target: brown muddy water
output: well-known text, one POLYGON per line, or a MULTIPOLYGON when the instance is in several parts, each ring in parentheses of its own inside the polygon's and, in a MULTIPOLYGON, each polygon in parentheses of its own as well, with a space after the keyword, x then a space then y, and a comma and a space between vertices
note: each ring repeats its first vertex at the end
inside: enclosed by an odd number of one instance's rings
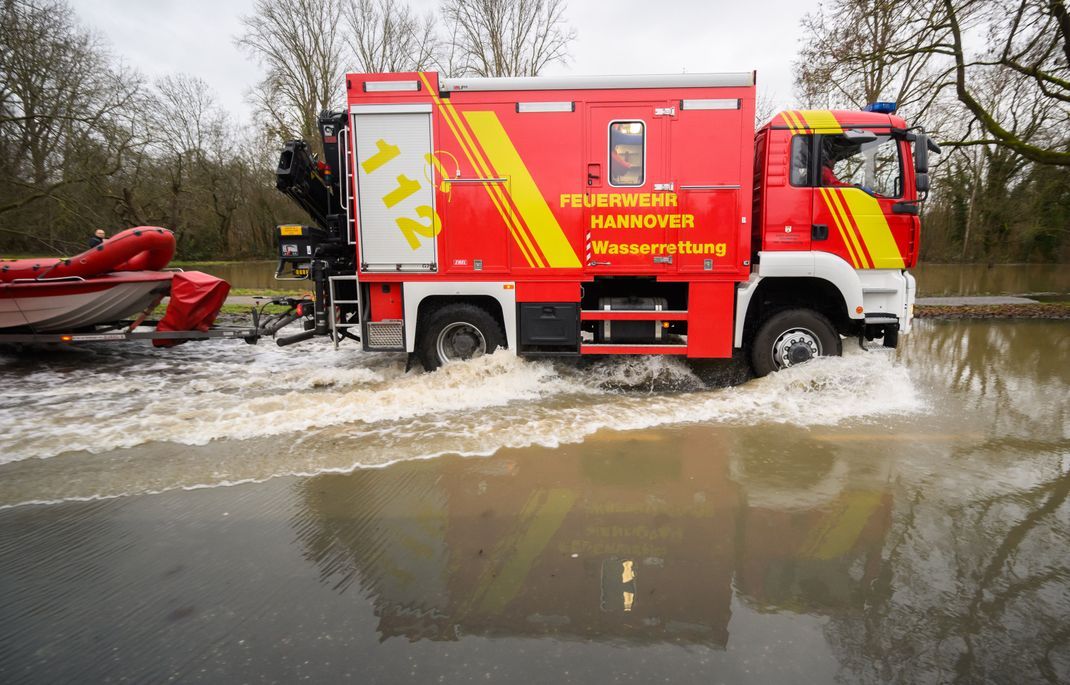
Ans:
MULTIPOLYGON (((990 266, 982 264, 922 264, 911 271, 917 278, 920 296, 985 295, 1040 293, 1070 294, 1070 272, 1065 265, 1051 264, 1003 264, 990 266)), ((193 264, 186 267, 207 272, 227 280, 236 288, 251 288, 289 290, 308 290, 309 281, 278 281, 274 280, 275 262, 261 261, 242 262, 193 264)))
POLYGON ((696 371, 678 360, 643 359, 576 366, 493 356, 431 374, 405 373, 403 359, 310 343, 298 349, 218 343, 164 350, 102 346, 26 359, 0 353, 0 589, 0 682, 58 682, 606 682, 1064 682, 1070 679, 1070 326, 1052 321, 924 321, 897 351, 855 352, 731 387, 719 387, 717 365, 696 371))

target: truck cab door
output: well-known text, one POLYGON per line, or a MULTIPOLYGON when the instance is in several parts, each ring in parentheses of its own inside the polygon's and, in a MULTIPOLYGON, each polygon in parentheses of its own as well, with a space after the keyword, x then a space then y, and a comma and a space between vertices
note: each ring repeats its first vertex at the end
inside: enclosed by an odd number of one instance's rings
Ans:
POLYGON ((766 165, 757 192, 761 193, 761 211, 763 230, 762 249, 768 251, 809 251, 811 247, 812 218, 814 189, 812 180, 814 173, 814 135, 795 133, 785 129, 774 128, 769 131, 765 155, 766 165))
POLYGON ((589 237, 590 258, 586 260, 588 270, 600 273, 662 273, 671 261, 664 248, 671 218, 677 216, 676 197, 667 176, 665 143, 666 129, 664 118, 658 109, 668 109, 668 103, 648 102, 622 105, 593 106, 589 109, 587 154, 583 174, 584 227, 589 237))
POLYGON ((814 242, 813 249, 837 254, 857 269, 904 269, 911 259, 916 235, 917 215, 908 212, 913 205, 902 201, 915 199, 905 188, 903 154, 904 142, 887 133, 872 132, 869 141, 850 140, 850 132, 818 135, 818 171, 815 176, 818 186, 814 195, 814 224, 827 227, 828 239, 814 242))

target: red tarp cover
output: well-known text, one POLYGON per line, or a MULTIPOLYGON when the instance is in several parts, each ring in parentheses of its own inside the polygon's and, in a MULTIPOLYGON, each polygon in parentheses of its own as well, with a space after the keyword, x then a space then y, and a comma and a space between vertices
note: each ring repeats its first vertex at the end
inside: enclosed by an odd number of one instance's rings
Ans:
MULTIPOLYGON (((201 272, 190 271, 175 273, 171 287, 170 300, 163 318, 157 326, 157 331, 181 331, 188 330, 207 331, 215 320, 229 292, 230 286, 226 281, 201 272)), ((153 340, 154 346, 165 347, 174 345, 180 342, 172 340, 153 340)))

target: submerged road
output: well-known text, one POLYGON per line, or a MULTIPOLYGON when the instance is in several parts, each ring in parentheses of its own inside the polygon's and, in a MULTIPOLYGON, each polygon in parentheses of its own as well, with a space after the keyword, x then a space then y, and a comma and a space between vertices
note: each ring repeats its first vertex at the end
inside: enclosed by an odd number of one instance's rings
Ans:
POLYGON ((916 304, 924 306, 958 306, 993 305, 1036 304, 1038 300, 1022 296, 958 296, 954 297, 929 297, 917 298, 916 304))
POLYGON ((310 341, 299 350, 218 340, 169 348, 99 344, 29 356, 0 352, 0 682, 418 682, 542 684, 727 682, 760 685, 812 683, 1070 682, 1070 404, 1070 325, 1050 320, 921 320, 896 350, 859 348, 729 388, 711 367, 654 357, 551 363, 495 354, 428 374, 405 370, 405 357, 310 341))

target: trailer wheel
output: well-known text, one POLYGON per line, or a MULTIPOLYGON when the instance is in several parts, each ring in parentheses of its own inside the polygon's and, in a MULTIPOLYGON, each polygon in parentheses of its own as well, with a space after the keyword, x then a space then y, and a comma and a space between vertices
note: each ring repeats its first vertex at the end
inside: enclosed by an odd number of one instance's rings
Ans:
POLYGON ((759 377, 802 363, 818 356, 839 356, 842 352, 841 339, 830 322, 824 315, 810 309, 789 309, 775 314, 763 322, 753 340, 751 350, 751 361, 755 374, 759 377))
POLYGON ((444 306, 433 312, 423 329, 418 346, 418 355, 426 371, 432 371, 445 364, 476 358, 492 352, 503 345, 504 335, 498 322, 485 310, 475 305, 459 303, 444 306))

